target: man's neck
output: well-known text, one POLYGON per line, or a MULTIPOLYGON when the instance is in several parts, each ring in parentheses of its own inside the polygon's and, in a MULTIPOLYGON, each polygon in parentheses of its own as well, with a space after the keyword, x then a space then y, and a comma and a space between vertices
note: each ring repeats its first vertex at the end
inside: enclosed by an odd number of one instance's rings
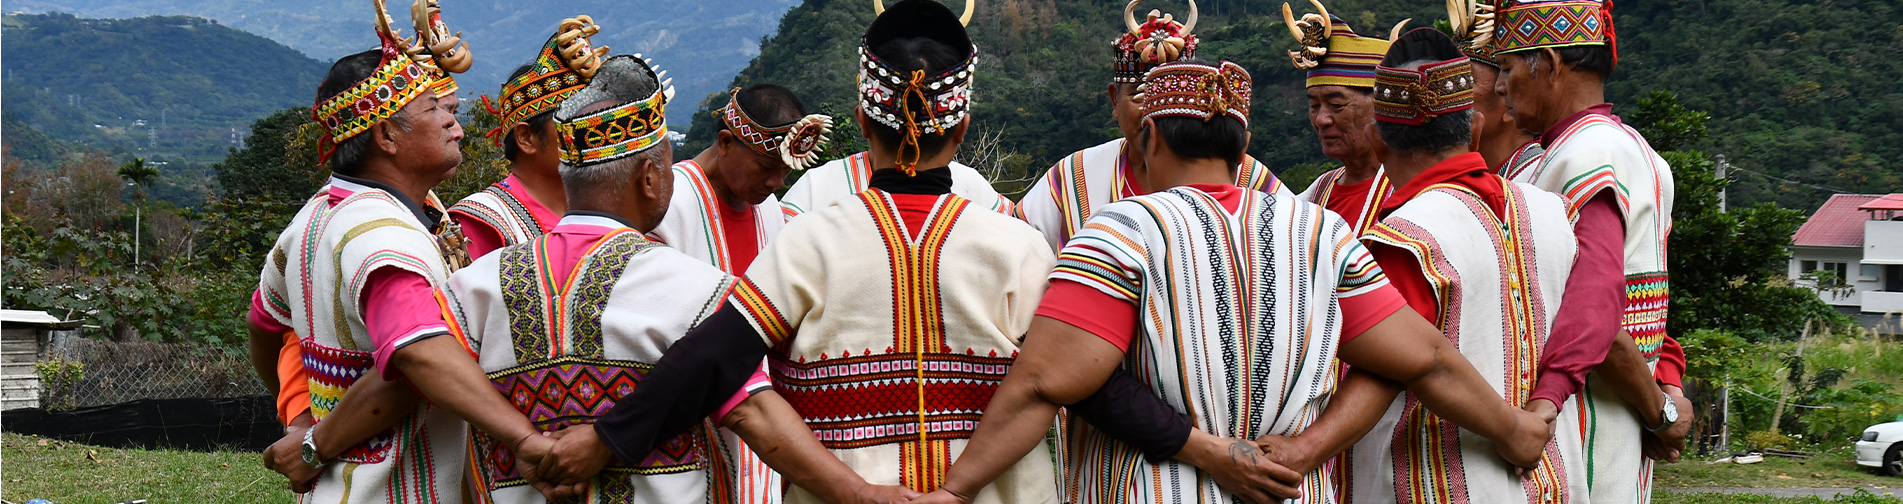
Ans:
POLYGON ((1217 185, 1234 184, 1235 175, 1230 171, 1234 168, 1221 158, 1185 159, 1165 154, 1167 158, 1157 160, 1169 169, 1150 172, 1151 179, 1146 181, 1146 188, 1152 191, 1160 191, 1174 187, 1195 184, 1213 184, 1217 185))
POLYGON ((694 157, 692 161, 699 166, 703 175, 707 180, 714 193, 715 199, 730 211, 741 212, 753 206, 748 202, 741 199, 726 185, 726 181, 717 175, 718 166, 721 158, 717 145, 708 147, 694 157))
POLYGON ((1578 72, 1564 72, 1559 77, 1561 84, 1555 92, 1554 106, 1547 109, 1553 112, 1538 131, 1529 133, 1538 134, 1551 128, 1566 118, 1592 107, 1606 103, 1603 82, 1589 75, 1578 75, 1578 72))
POLYGON ((584 199, 575 201, 569 212, 586 211, 597 212, 614 216, 638 231, 642 233, 648 233, 650 229, 645 229, 631 217, 639 213, 639 203, 633 198, 625 198, 619 201, 608 202, 604 201, 588 201, 584 199))
POLYGON ((1517 151, 1528 143, 1537 141, 1538 137, 1515 128, 1510 127, 1498 134, 1485 136, 1480 140, 1479 151, 1490 167, 1497 168, 1508 162, 1517 151))
POLYGON ((1344 185, 1352 185, 1361 183, 1371 179, 1381 170, 1382 164, 1372 151, 1365 151, 1348 158, 1338 160, 1343 162, 1342 176, 1338 178, 1337 183, 1344 185))
POLYGON ((1141 153, 1137 151, 1137 140, 1126 137, 1121 149, 1120 155, 1129 178, 1133 180, 1145 180, 1147 175, 1145 162, 1141 153))
MULTIPOLYGON (((938 153, 920 156, 916 165, 916 170, 922 170, 946 167, 953 161, 956 150, 953 146, 948 145, 938 153)), ((868 151, 868 157, 874 169, 895 168, 897 164, 897 155, 895 151, 874 147, 868 151)))
POLYGON ((428 199, 429 192, 436 184, 436 176, 425 176, 399 169, 387 159, 379 159, 366 162, 364 168, 355 176, 390 186, 418 205, 423 205, 428 199))
POLYGON ((523 186, 524 190, 539 203, 557 216, 566 214, 568 206, 558 168, 554 167, 544 168, 532 167, 519 164, 511 166, 511 172, 523 186))

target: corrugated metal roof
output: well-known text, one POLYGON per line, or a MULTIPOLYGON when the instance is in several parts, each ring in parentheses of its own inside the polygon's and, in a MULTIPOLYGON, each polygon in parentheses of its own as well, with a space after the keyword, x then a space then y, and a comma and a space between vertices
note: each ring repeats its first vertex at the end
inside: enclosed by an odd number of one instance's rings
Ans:
POLYGON ((1903 194, 1890 194, 1872 201, 1858 207, 1859 210, 1903 210, 1903 194))
POLYGON ((1836 194, 1818 209, 1800 228, 1793 237, 1793 244, 1800 246, 1862 248, 1864 235, 1864 222, 1869 220, 1869 215, 1858 207, 1884 197, 1884 195, 1836 194))

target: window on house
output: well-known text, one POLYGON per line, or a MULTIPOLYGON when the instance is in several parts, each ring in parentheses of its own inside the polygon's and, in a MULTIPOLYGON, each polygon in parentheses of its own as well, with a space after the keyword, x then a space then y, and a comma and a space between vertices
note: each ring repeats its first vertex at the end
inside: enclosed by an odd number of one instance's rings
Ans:
POLYGON ((1819 269, 1831 272, 1835 275, 1835 284, 1841 284, 1849 280, 1848 274, 1848 264, 1843 262, 1823 261, 1819 264, 1819 269))
POLYGON ((1880 274, 1881 265, 1871 264, 1862 264, 1860 267, 1860 276, 1859 280, 1868 281, 1877 281, 1880 274))
POLYGON ((1802 260, 1800 263, 1800 274, 1809 273, 1817 269, 1817 261, 1813 260, 1802 260))

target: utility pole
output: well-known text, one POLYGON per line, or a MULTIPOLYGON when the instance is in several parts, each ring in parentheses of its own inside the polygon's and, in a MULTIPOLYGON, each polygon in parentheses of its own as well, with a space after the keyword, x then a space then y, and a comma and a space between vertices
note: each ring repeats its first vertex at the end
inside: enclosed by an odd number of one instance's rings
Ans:
MULTIPOLYGON (((1722 182, 1727 181, 1727 174, 1728 162, 1723 154, 1718 154, 1715 159, 1715 163, 1716 177, 1722 182)), ((1721 213, 1727 212, 1727 200, 1728 184, 1725 185, 1721 187, 1718 197, 1718 205, 1721 213)))

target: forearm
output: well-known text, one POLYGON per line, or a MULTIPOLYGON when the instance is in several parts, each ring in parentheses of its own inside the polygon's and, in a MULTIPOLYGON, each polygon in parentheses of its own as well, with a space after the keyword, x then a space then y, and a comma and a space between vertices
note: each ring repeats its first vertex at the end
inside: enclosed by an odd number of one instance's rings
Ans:
POLYGON ((771 390, 751 395, 724 418, 725 426, 739 435, 751 450, 792 484, 808 490, 827 502, 842 502, 856 488, 866 485, 864 479, 830 452, 820 443, 795 410, 777 393, 771 390))
POLYGON ((1099 389, 1083 400, 1066 406, 1068 412, 1077 416, 1111 437, 1136 447, 1152 462, 1171 460, 1190 439, 1194 427, 1187 415, 1173 408, 1161 398, 1146 384, 1119 366, 1099 389))
POLYGON ((672 345, 633 392, 619 401, 595 425, 595 430, 616 458, 626 463, 638 463, 662 440, 686 431, 713 413, 745 385, 768 351, 767 345, 730 303, 672 345))
POLYGON ((1574 228, 1578 245, 1578 255, 1568 275, 1559 313, 1554 316, 1551 332, 1544 344, 1540 372, 1530 399, 1545 399, 1557 405, 1582 389, 1587 374, 1604 360, 1619 333, 1619 325, 1626 301, 1623 268, 1624 237, 1622 221, 1610 192, 1590 201, 1580 212, 1574 228))
POLYGON ((365 373, 344 394, 313 435, 321 459, 329 459, 391 427, 415 411, 420 399, 411 388, 401 383, 384 379, 376 373, 365 373))
POLYGON ((1447 340, 1439 339, 1433 347, 1434 365, 1429 372, 1417 378, 1405 382, 1407 390, 1414 393, 1426 407, 1440 417, 1490 440, 1502 442, 1514 434, 1514 419, 1518 411, 1507 404, 1499 391, 1494 390, 1471 364, 1447 340))
POLYGON ((1404 390, 1400 383, 1377 376, 1371 373, 1350 368, 1341 381, 1335 393, 1320 416, 1300 434, 1291 439, 1297 446, 1301 459, 1288 461, 1292 469, 1305 473, 1316 468, 1324 461, 1347 449, 1369 432, 1379 421, 1399 393, 1404 390))
POLYGON ((534 426, 498 392, 466 350, 452 337, 446 335, 423 339, 397 350, 392 357, 391 365, 397 368, 423 396, 499 440, 513 450, 523 439, 537 432, 534 426))
POLYGON ((277 361, 281 349, 283 335, 271 332, 255 324, 247 323, 249 346, 248 347, 249 359, 258 377, 265 385, 270 394, 275 397, 280 392, 279 379, 277 373, 277 361))
POLYGON ((1635 407, 1646 426, 1658 425, 1664 404, 1664 399, 1643 354, 1631 337, 1622 331, 1616 339, 1605 360, 1593 370, 1604 383, 1614 391, 1621 399, 1635 407))
POLYGON ((968 499, 995 480, 1037 446, 1047 431, 1058 409, 1057 404, 1040 397, 1028 380, 1013 381, 1009 375, 992 399, 971 439, 946 477, 943 489, 968 499))

